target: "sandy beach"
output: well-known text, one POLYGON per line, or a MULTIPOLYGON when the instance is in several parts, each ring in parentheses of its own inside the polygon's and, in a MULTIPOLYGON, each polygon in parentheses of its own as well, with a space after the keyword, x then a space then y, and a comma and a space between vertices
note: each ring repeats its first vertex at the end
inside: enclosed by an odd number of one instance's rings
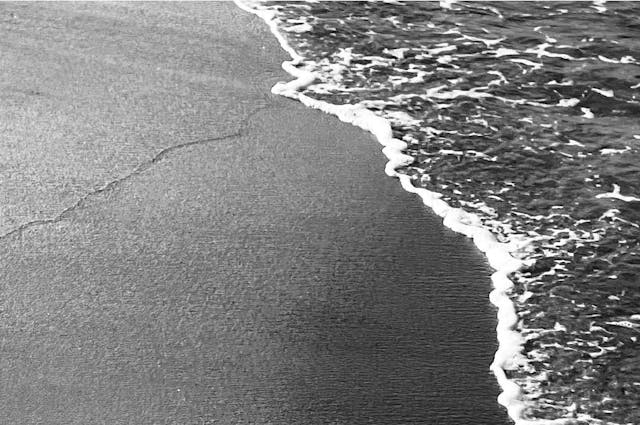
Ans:
POLYGON ((510 423, 496 400, 499 389, 488 369, 495 351, 495 312, 488 299, 491 271, 469 240, 448 230, 415 199, 384 173, 385 158, 370 134, 268 91, 275 82, 290 78, 279 68, 286 56, 261 20, 227 3, 81 3, 7 4, 1 5, 2 123, 0 278, 1 345, 0 406, 5 424, 454 424, 481 425, 510 423))

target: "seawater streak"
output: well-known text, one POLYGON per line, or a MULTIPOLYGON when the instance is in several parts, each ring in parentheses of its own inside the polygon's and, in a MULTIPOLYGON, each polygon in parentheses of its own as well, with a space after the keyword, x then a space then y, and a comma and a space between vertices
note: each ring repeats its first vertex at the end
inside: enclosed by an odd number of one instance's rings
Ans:
POLYGON ((486 256, 491 267, 496 270, 491 277, 493 289, 489 297, 498 310, 497 340, 500 344, 490 368, 502 389, 497 401, 506 408, 511 419, 518 425, 546 424, 551 425, 571 424, 576 419, 532 420, 523 418, 523 412, 527 406, 521 396, 521 388, 507 377, 506 370, 515 366, 524 366, 526 359, 521 355, 523 339, 515 329, 518 319, 514 305, 508 295, 513 284, 508 275, 520 269, 528 260, 516 258, 511 254, 520 250, 522 243, 500 243, 488 228, 483 226, 477 216, 460 208, 453 208, 441 198, 441 194, 422 188, 415 187, 409 175, 397 173, 396 169, 414 162, 414 158, 402 152, 409 146, 404 141, 394 138, 390 121, 361 106, 351 105, 337 105, 310 98, 300 91, 317 80, 315 74, 298 67, 304 59, 291 47, 279 31, 272 11, 261 9, 256 5, 251 6, 235 0, 236 5, 247 12, 255 14, 264 20, 285 51, 291 56, 292 60, 282 63, 283 69, 294 77, 293 81, 277 83, 272 89, 272 93, 300 101, 306 106, 337 116, 340 120, 357 126, 372 133, 383 147, 382 152, 389 159, 384 170, 387 175, 398 178, 403 189, 420 197, 424 205, 432 209, 434 213, 443 218, 443 224, 454 231, 473 239, 474 243, 486 256))

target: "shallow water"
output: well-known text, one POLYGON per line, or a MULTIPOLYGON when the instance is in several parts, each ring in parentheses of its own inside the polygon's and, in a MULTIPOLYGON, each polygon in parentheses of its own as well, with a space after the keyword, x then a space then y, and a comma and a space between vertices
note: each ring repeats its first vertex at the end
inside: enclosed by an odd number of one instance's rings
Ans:
POLYGON ((507 373, 523 390, 528 407, 523 418, 538 419, 574 418, 589 423, 639 423, 640 385, 640 290, 640 178, 640 6, 636 3, 565 3, 551 2, 449 3, 355 2, 307 3, 266 2, 258 6, 274 11, 279 30, 303 61, 297 67, 316 74, 316 81, 304 89, 304 95, 333 104, 360 104, 392 122, 394 136, 409 145, 405 152, 414 157, 413 163, 398 171, 411 176, 414 184, 442 194, 448 204, 475 213, 500 240, 518 246, 513 253, 526 264, 511 277, 515 284, 511 297, 518 313, 523 355, 507 373))

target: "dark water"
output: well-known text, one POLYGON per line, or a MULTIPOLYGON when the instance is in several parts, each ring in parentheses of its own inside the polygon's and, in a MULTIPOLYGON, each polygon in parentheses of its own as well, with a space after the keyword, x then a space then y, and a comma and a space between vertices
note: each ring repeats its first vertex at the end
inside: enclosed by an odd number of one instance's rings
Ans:
POLYGON ((276 12, 278 27, 295 51, 305 59, 300 67, 319 76, 303 93, 313 98, 336 104, 360 104, 391 120, 395 137, 408 143, 415 162, 400 171, 413 177, 415 184, 440 193, 449 204, 476 213, 501 241, 517 243, 515 255, 528 264, 512 276, 516 285, 511 295, 520 319, 518 327, 524 339, 523 358, 508 374, 523 390, 528 407, 523 417, 531 419, 573 418, 581 423, 640 423, 640 187, 640 4, 629 2, 596 3, 520 2, 473 3, 333 2, 305 3, 269 2, 260 5, 276 12))

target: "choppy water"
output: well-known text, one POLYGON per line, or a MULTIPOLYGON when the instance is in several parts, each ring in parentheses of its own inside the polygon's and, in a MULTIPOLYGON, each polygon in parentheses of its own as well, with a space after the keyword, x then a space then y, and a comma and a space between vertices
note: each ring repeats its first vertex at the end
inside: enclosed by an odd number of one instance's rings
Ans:
POLYGON ((503 242, 510 242, 525 266, 510 276, 515 285, 509 295, 517 310, 522 356, 507 367, 507 377, 521 387, 526 407, 522 419, 570 419, 570 423, 640 424, 640 85, 640 3, 556 2, 434 3, 388 2, 264 2, 252 6, 271 11, 280 32, 302 60, 298 68, 315 74, 316 80, 301 91, 308 97, 332 104, 359 104, 392 122, 393 136, 407 143, 405 152, 415 160, 397 171, 411 176, 414 185, 439 193, 449 205, 471 212, 503 242))

